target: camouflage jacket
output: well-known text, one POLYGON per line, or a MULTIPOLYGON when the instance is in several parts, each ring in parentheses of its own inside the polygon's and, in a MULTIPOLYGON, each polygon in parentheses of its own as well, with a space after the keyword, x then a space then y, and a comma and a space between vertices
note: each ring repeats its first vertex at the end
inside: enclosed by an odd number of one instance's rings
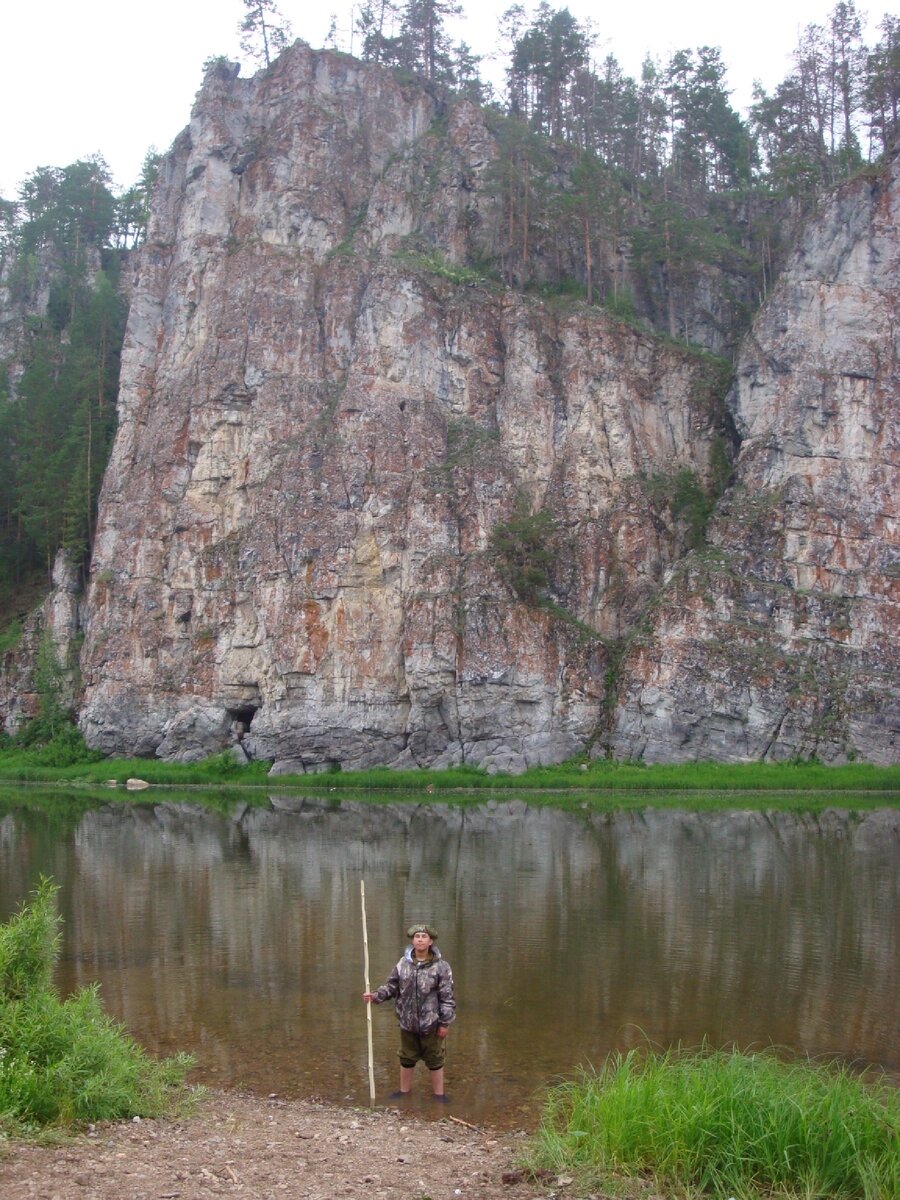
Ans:
POLYGON ((440 1026, 449 1026, 455 1018, 455 1003, 451 968, 436 947, 432 945, 430 958, 418 964, 415 959, 410 945, 384 984, 373 993, 373 1002, 379 1004, 392 997, 396 998, 396 1011, 401 1028, 413 1033, 426 1034, 440 1026))

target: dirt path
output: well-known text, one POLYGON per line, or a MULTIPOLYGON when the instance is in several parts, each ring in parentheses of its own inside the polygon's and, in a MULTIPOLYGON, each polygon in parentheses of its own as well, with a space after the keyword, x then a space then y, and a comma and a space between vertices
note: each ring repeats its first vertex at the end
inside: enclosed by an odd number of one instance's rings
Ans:
POLYGON ((311 1101, 291 1102, 210 1091, 190 1120, 167 1122, 142 1120, 100 1127, 60 1146, 44 1147, 17 1144, 0 1151, 0 1196, 5 1200, 204 1200, 216 1195, 267 1199, 283 1196, 305 1200, 507 1200, 574 1196, 565 1180, 548 1179, 541 1185, 521 1180, 515 1170, 515 1158, 524 1136, 473 1129, 446 1116, 430 1122, 390 1109, 345 1109, 311 1101))

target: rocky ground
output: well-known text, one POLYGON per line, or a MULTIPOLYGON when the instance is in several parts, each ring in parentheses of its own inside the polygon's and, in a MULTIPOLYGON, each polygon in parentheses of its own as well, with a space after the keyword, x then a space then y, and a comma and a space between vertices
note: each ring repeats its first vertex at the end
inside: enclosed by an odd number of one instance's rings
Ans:
POLYGON ((0 1150, 0 1195, 5 1200, 202 1200, 218 1195, 265 1198, 284 1196, 306 1200, 497 1200, 532 1200, 578 1196, 569 1178, 524 1179, 515 1162, 525 1136, 477 1128, 454 1118, 449 1110, 437 1120, 427 1120, 393 1109, 345 1109, 313 1101, 292 1102, 211 1091, 189 1119, 172 1121, 139 1120, 93 1128, 86 1134, 56 1146, 16 1144, 0 1150))

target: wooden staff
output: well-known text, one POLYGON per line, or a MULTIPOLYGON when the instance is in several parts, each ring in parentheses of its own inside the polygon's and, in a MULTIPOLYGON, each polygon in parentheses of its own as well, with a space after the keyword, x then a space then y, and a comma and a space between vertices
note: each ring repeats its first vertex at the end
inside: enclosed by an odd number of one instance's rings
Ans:
MULTIPOLYGON (((373 1052, 372 1005, 370 1000, 366 1005, 367 1019, 368 1073, 369 1081, 370 1105, 374 1106, 375 1100, 374 1061, 373 1052)), ((363 935, 365 992, 370 993, 369 962, 365 892, 365 885, 362 879, 360 886, 361 894, 362 924, 363 935)))

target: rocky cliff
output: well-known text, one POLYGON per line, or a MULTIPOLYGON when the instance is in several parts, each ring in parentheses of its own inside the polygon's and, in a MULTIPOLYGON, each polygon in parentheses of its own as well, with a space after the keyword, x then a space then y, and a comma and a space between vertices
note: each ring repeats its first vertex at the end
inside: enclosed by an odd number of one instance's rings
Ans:
POLYGON ((734 481, 710 530, 708 550, 685 558, 660 596, 647 629, 634 638, 622 665, 622 684, 611 742, 615 753, 663 760, 809 757, 837 762, 849 755, 887 764, 900 758, 900 607, 900 548, 897 543, 900 508, 900 324, 900 153, 881 176, 849 182, 810 223, 772 298, 759 315, 740 355, 729 401, 742 442, 734 481))
POLYGON ((85 620, 81 722, 89 743, 109 751, 193 758, 234 743, 286 770, 471 761, 495 770, 559 760, 581 750, 662 758, 777 756, 814 751, 831 760, 854 752, 883 762, 896 756, 896 581, 888 562, 896 527, 897 175, 851 184, 813 226, 743 353, 728 415, 714 363, 592 308, 550 305, 505 288, 473 270, 497 220, 486 179, 497 148, 478 110, 464 102, 447 108, 375 67, 297 44, 268 71, 246 81, 221 64, 209 73, 188 127, 165 162, 148 242, 139 256, 123 362, 119 430, 103 489, 85 620), (735 425, 742 441, 735 475, 704 550, 678 496, 707 487, 735 446, 735 425))

